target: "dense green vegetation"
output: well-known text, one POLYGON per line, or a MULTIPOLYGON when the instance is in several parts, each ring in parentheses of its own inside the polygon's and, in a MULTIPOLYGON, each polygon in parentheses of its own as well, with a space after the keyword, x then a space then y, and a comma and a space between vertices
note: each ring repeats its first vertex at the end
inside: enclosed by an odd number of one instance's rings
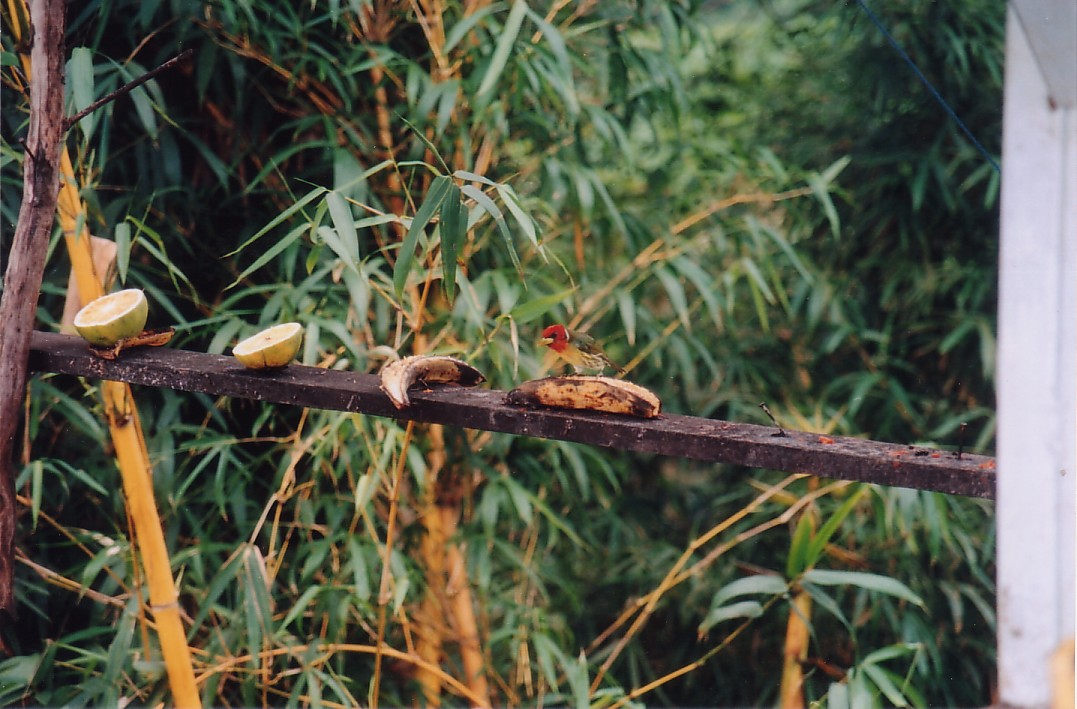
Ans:
MULTIPOLYGON (((265 324, 294 319, 306 324, 305 364, 374 372, 396 351, 462 355, 503 389, 543 371, 533 342, 544 323, 578 322, 673 411, 762 424, 764 399, 786 427, 954 447, 959 422, 969 422, 970 446, 989 452, 993 439, 994 307, 998 177, 856 6, 795 0, 700 7, 698 3, 126 2, 71 3, 68 83, 72 111, 189 47, 195 58, 88 118, 70 135, 93 231, 120 243, 119 280, 150 295, 152 325, 176 325, 178 347, 221 353, 265 324), (423 225, 436 195, 439 220, 423 225)), ((431 570, 427 514, 447 509, 473 593, 491 693, 496 705, 609 704, 703 657, 698 667, 631 700, 646 705, 763 705, 777 702, 790 604, 805 591, 813 600, 804 697, 830 705, 984 705, 991 700, 994 660, 993 506, 981 501, 624 454, 578 445, 457 430, 405 429, 394 421, 147 389, 137 391, 153 464, 156 493, 207 705, 368 703, 375 668, 371 656, 348 647, 375 643, 390 479, 405 469, 386 643, 407 652, 423 631, 444 637, 443 669, 463 678, 453 631, 433 620, 426 590, 446 592, 431 570), (642 596, 655 601, 636 630, 614 622, 642 596), (680 567, 692 572, 673 586, 662 581, 680 567)), ((0 629, 0 700, 5 704, 151 704, 168 698, 163 666, 138 608, 141 592, 119 480, 94 383, 47 376, 31 380, 16 592, 22 611, 16 626, 0 629)), ((880 8, 884 22, 972 130, 997 155, 1000 136, 1003 5, 968 0, 880 8)), ((26 102, 7 72, 3 81, 2 216, 5 254, 18 208, 26 102)), ((379 703, 411 706, 422 698, 413 666, 398 661, 381 666, 379 703)), ((59 326, 69 265, 58 237, 43 287, 41 326, 59 326)))

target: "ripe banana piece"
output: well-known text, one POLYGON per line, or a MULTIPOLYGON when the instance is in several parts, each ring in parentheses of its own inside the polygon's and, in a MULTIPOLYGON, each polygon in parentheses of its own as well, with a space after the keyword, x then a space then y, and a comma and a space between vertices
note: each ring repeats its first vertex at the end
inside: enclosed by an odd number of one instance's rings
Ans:
POLYGON ((648 389, 627 381, 599 376, 574 375, 570 376, 549 377, 525 382, 508 394, 507 401, 512 404, 527 406, 541 406, 596 411, 655 419, 660 413, 661 403, 658 397, 648 389))
POLYGON ((419 355, 406 357, 388 364, 380 371, 380 387, 398 410, 410 406, 408 389, 418 383, 426 384, 437 383, 455 384, 462 386, 475 386, 486 380, 484 375, 476 369, 461 360, 446 356, 419 355))

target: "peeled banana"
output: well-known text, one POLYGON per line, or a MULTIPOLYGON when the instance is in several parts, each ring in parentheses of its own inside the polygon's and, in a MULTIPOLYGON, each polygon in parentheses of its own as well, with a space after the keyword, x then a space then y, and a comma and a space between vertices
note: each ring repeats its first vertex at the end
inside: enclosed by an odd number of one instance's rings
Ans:
POLYGON ((661 402, 653 392, 641 386, 622 380, 599 376, 574 375, 545 378, 526 382, 509 392, 507 399, 510 404, 529 406, 539 406, 596 411, 655 419, 660 413, 661 402))
POLYGON ((411 405, 407 390, 417 383, 426 384, 436 383, 443 384, 455 384, 461 386, 475 386, 485 381, 484 375, 472 366, 456 358, 445 356, 419 355, 404 358, 387 364, 380 372, 380 387, 397 409, 402 409, 411 405))

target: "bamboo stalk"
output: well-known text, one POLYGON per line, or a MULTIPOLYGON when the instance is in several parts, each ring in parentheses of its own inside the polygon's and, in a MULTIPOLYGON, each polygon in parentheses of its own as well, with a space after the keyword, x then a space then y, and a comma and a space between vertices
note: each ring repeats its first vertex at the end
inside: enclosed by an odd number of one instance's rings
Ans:
POLYGON ((806 659, 810 638, 810 620, 812 601, 811 596, 801 588, 796 588, 790 606, 783 657, 783 666, 781 678, 779 706, 783 709, 802 709, 805 705, 803 693, 804 676, 802 662, 806 659))
MULTIPOLYGON (((481 706, 492 706, 487 678, 485 672, 485 660, 473 604, 473 598, 464 555, 459 545, 450 540, 447 551, 448 571, 448 595, 464 671, 464 681, 474 694, 483 700, 481 706)), ((450 539, 455 535, 459 506, 441 508, 446 536, 450 539)))
MULTIPOLYGON (((425 532, 419 550, 426 582, 426 589, 416 621, 416 653, 433 667, 440 666, 443 652, 446 623, 444 601, 446 590, 445 573, 447 534, 442 516, 435 502, 436 477, 440 464, 437 442, 441 439, 439 427, 432 427, 428 434, 433 444, 427 455, 430 478, 422 495, 419 513, 425 532)), ((439 675, 425 668, 419 668, 416 673, 416 679, 421 689, 426 706, 437 707, 441 705, 442 684, 439 675)))
MULTIPOLYGON (((202 707, 194 678, 193 668, 179 609, 178 596, 171 573, 171 566, 154 498, 148 452, 129 384, 105 381, 101 385, 111 435, 123 481, 125 496, 133 521, 149 586, 150 602, 157 628, 175 707, 202 707)), ((81 301, 88 302, 104 294, 104 287, 94 267, 90 233, 85 224, 86 209, 79 195, 69 154, 65 148, 60 151, 60 171, 62 182, 57 204, 59 217, 81 301)), ((21 54, 23 69, 27 76, 32 75, 30 56, 21 54)), ((13 22, 12 29, 16 42, 20 41, 21 27, 13 22)))
MULTIPOLYGON (((136 537, 149 586, 150 606, 154 616, 175 705, 183 707, 201 707, 201 702, 194 680, 193 667, 179 610, 178 595, 171 573, 171 566, 154 498, 151 469, 144 437, 130 386, 119 382, 103 381, 101 387, 105 409, 125 491, 125 497, 135 524, 136 537)), ((88 302, 104 294, 104 288, 94 269, 90 234, 84 223, 78 232, 79 216, 85 214, 85 207, 80 200, 68 152, 64 150, 61 156, 62 186, 57 207, 81 302, 88 302)))

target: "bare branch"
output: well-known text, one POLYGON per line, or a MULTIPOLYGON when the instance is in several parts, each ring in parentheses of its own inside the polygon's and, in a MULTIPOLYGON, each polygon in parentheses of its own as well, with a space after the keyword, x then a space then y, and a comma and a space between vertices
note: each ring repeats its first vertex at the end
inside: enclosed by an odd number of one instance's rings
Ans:
POLYGON ((110 102, 128 93, 139 86, 147 82, 162 72, 172 67, 193 54, 193 50, 188 49, 146 73, 97 100, 64 121, 64 131, 68 130, 80 120, 110 102))
POLYGON ((0 455, 0 614, 15 615, 13 583, 15 522, 14 460, 17 436, 26 384, 28 356, 50 232, 54 222, 59 186, 58 167, 63 130, 65 1, 61 0, 42 0, 31 4, 31 22, 33 37, 31 60, 33 68, 30 86, 30 121, 26 149, 29 159, 24 161, 23 195, 0 298, 0 455))

